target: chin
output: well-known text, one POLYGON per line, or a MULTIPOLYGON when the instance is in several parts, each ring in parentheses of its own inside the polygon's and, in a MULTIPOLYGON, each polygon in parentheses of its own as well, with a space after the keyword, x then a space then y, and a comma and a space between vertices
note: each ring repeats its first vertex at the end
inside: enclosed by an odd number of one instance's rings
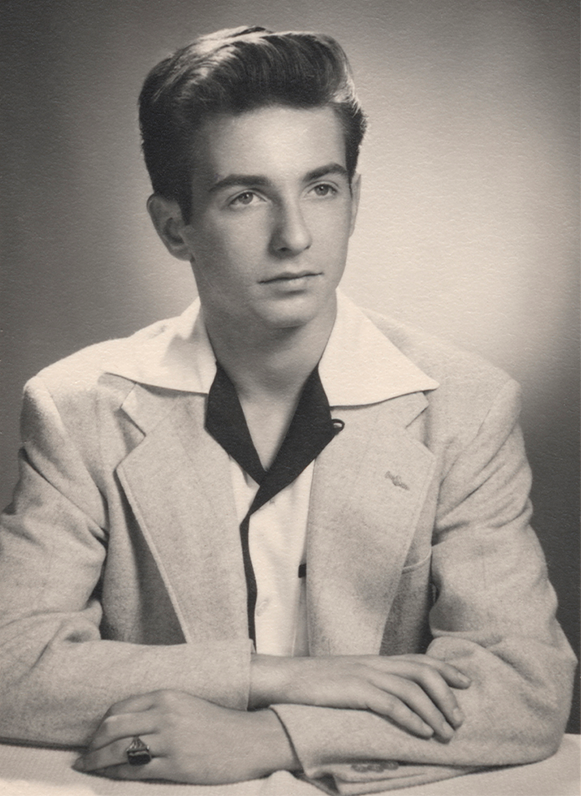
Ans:
POLYGON ((292 328, 305 326, 319 316, 323 311, 323 305, 311 297, 296 300, 281 302, 277 302, 275 306, 270 306, 261 313, 262 318, 272 328, 292 328))
POLYGON ((303 327, 313 320, 317 316, 312 314, 294 313, 289 313, 287 314, 274 314, 265 319, 266 325, 273 329, 289 329, 303 327))
POLYGON ((329 294, 324 295, 307 292, 291 295, 273 302, 269 301, 261 308, 261 317, 273 328, 291 328, 304 326, 322 315, 326 314, 331 306, 334 313, 334 302, 335 291, 329 294))

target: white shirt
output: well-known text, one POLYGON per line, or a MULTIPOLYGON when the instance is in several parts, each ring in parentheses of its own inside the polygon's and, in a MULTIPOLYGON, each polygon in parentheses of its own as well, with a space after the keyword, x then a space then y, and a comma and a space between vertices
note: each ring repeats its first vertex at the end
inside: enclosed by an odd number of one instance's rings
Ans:
MULTIPOLYGON (((257 585, 257 599, 255 611, 256 651, 264 654, 294 656, 308 655, 306 612, 306 578, 298 578, 298 568, 305 560, 308 513, 315 460, 295 480, 251 516, 249 528, 249 548, 257 585)), ((400 395, 433 388, 437 385, 395 347, 364 313, 343 294, 338 292, 337 318, 319 364, 319 375, 330 405, 332 417, 341 418, 341 407, 365 405, 387 400, 400 395)), ((216 373, 215 357, 204 324, 199 299, 179 317, 157 326, 148 346, 141 348, 142 356, 111 370, 144 383, 172 389, 208 394, 216 373)), ((230 457, 230 469, 238 522, 243 521, 259 485, 230 457)))

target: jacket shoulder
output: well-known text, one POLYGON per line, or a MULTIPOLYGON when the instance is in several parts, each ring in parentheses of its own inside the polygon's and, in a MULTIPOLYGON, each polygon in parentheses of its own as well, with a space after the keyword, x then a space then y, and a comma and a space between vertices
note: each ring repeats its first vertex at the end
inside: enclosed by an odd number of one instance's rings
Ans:
POLYGON ((112 389, 125 395, 132 389, 134 382, 130 379, 115 375, 111 372, 119 362, 126 362, 144 344, 163 333, 175 319, 166 319, 152 324, 127 337, 111 339, 88 346, 44 368, 31 380, 28 384, 43 383, 58 404, 59 399, 66 400, 67 396, 78 396, 112 389))
POLYGON ((126 338, 112 339, 86 347, 44 368, 25 385, 21 417, 21 437, 25 446, 46 451, 52 457, 65 438, 71 439, 98 482, 98 476, 93 465, 104 457, 115 461, 123 456, 130 439, 123 434, 133 434, 133 424, 122 422, 125 415, 122 408, 136 383, 131 379, 111 372, 119 362, 130 360, 146 343, 165 329, 169 321, 160 321, 126 338))
POLYGON ((428 422, 439 428, 447 440, 454 440, 462 447, 476 436, 487 418, 498 416, 498 427, 502 429, 502 436, 509 434, 518 422, 521 406, 521 387, 502 369, 490 363, 479 355, 465 350, 414 327, 370 311, 364 311, 381 332, 419 368, 438 383, 439 387, 426 393, 428 422))
POLYGON ((513 379, 504 371, 481 356, 430 334, 420 329, 370 310, 363 311, 377 327, 400 351, 429 376, 439 382, 441 387, 465 383, 474 385, 491 392, 495 392, 513 379))

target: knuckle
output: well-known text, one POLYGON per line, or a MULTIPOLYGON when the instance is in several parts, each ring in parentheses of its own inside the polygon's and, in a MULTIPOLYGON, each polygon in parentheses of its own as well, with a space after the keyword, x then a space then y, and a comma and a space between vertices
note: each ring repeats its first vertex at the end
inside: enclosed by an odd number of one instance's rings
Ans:
POLYGON ((101 725, 101 733, 106 737, 110 737, 114 736, 116 728, 119 723, 118 716, 113 714, 105 717, 101 725))
POLYGON ((114 756, 116 760, 123 763, 127 761, 126 751, 131 742, 131 738, 124 738, 116 741, 111 744, 111 752, 114 756))
POLYGON ((388 695, 383 704, 384 709, 383 712, 396 722, 401 723, 409 721, 410 716, 416 715, 407 707, 407 705, 398 698, 392 695, 388 695))
POLYGON ((417 662, 413 662, 409 664, 409 678, 410 680, 420 684, 425 684, 429 679, 432 671, 430 667, 424 663, 419 661, 417 662))
POLYGON ((411 679, 403 678, 398 681, 398 687, 403 693, 408 694, 412 696, 417 695, 424 692, 422 685, 422 683, 411 679))
POLYGON ((415 703, 424 699, 425 699, 426 695, 425 691, 420 684, 411 680, 404 680, 399 685, 401 695, 404 699, 415 703))
POLYGON ((398 706, 402 704, 400 700, 392 694, 386 693, 382 700, 385 709, 391 713, 396 713, 398 706))
POLYGON ((445 683, 441 675, 437 670, 430 666, 425 666, 421 676, 423 680, 428 686, 433 687, 438 687, 445 683))
POLYGON ((403 703, 398 700, 393 709, 393 715, 396 720, 401 721, 406 721, 415 716, 416 715, 403 703))

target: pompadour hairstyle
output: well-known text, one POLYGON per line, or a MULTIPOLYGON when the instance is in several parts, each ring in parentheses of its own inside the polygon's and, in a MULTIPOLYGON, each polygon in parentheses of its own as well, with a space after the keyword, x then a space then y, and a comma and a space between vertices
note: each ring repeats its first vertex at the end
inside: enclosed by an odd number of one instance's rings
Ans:
POLYGON ((191 190, 193 143, 195 133, 208 115, 224 112, 237 114, 276 104, 305 109, 328 106, 334 109, 343 127, 346 147, 346 164, 350 178, 354 174, 366 124, 365 116, 356 97, 351 71, 346 55, 338 43, 329 36, 310 32, 272 32, 260 27, 242 27, 234 29, 225 29, 199 38, 155 66, 146 78, 139 99, 139 114, 143 153, 154 192, 178 202, 185 222, 190 219, 192 210, 191 190))

